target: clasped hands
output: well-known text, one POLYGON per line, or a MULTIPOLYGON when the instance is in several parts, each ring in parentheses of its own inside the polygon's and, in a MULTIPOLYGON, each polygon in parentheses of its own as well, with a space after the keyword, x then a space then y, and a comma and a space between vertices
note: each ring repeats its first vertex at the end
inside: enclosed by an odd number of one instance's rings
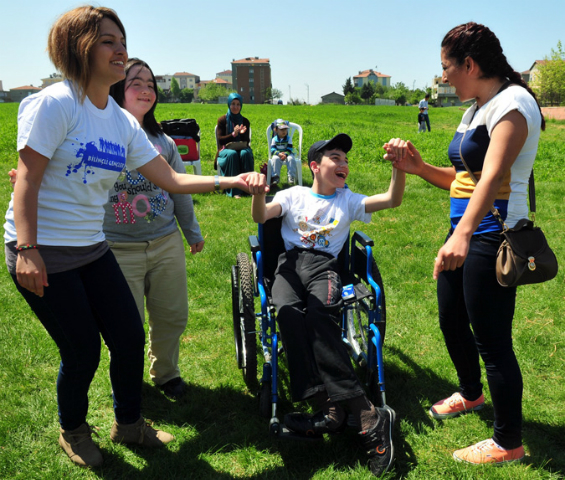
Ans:
POLYGON ((234 134, 234 136, 236 136, 240 134, 244 134, 247 130, 247 128, 246 126, 242 124, 243 125, 235 125, 233 130, 234 134))

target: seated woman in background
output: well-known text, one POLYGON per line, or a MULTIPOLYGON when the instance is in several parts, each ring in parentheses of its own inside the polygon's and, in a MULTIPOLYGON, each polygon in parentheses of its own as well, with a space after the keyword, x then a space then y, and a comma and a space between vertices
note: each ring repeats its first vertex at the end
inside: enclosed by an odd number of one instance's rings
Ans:
MULTIPOLYGON (((254 159, 252 151, 249 146, 250 138, 250 124, 249 120, 241 115, 242 103, 242 97, 236 93, 231 93, 228 98, 228 109, 227 114, 218 119, 216 133, 219 147, 216 156, 214 168, 216 169, 219 164, 221 176, 232 176, 240 173, 249 172, 254 170, 254 159)), ((238 189, 225 189, 226 195, 239 198, 242 192, 238 189)))

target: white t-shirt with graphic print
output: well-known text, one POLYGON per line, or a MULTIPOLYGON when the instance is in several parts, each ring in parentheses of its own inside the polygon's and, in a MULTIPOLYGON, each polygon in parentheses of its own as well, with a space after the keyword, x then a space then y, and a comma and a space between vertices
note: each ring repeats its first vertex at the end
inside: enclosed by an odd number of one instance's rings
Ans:
MULTIPOLYGON (((105 240, 102 225, 108 192, 127 163, 128 169, 136 169, 159 155, 133 116, 120 108, 110 96, 106 108, 98 110, 86 96, 84 103, 80 103, 74 86, 68 80, 51 86, 23 100, 18 112, 18 152, 27 146, 49 159, 42 181, 38 197, 37 243, 42 245, 65 246, 89 246, 105 240)), ((4 227, 6 243, 17 240, 13 214, 13 202, 10 202, 4 227)))
POLYGON ((337 258, 349 234, 350 225, 353 221, 358 220, 369 223, 373 214, 365 212, 365 195, 353 193, 347 188, 340 188, 331 196, 316 195, 309 187, 296 186, 289 189, 277 192, 273 201, 281 205, 282 226, 281 232, 287 252, 295 247, 313 249, 327 252, 337 258))

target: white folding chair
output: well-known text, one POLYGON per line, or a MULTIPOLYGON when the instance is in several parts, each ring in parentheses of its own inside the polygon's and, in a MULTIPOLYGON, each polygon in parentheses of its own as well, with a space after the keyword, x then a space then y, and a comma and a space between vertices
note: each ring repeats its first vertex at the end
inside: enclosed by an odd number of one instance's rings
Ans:
MULTIPOLYGON (((303 131, 301 126, 292 122, 288 122, 289 130, 288 134, 293 145, 295 152, 294 159, 296 166, 298 182, 302 187, 302 166, 301 157, 302 151, 303 131), (292 140, 293 136, 297 131, 299 135, 299 137, 298 150, 295 144, 292 140)), ((267 184, 270 185, 272 173, 272 166, 270 161, 271 157, 271 143, 273 135, 272 122, 266 129, 268 154, 267 169, 267 184)))

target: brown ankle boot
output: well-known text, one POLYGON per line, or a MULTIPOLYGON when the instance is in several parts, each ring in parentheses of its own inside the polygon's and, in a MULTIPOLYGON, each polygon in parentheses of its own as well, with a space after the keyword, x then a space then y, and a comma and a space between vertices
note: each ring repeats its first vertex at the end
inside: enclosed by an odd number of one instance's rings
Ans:
POLYGON ((120 424, 115 421, 112 427, 110 437, 113 442, 117 443, 136 444, 151 447, 158 447, 163 446, 173 440, 174 436, 162 431, 155 429, 148 425, 142 417, 138 421, 133 424, 120 424))
POLYGON ((100 451, 93 441, 91 435, 93 433, 99 436, 95 429, 86 423, 73 430, 65 430, 61 428, 60 432, 59 443, 62 448, 73 462, 81 466, 92 467, 100 466, 103 462, 103 458, 100 451))

